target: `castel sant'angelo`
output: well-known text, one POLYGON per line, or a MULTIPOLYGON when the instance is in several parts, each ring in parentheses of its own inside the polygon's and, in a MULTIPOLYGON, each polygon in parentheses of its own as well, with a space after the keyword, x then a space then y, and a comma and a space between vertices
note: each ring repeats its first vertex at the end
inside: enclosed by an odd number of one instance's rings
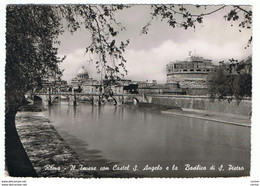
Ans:
POLYGON ((189 56, 186 60, 180 61, 173 61, 169 63, 166 67, 167 79, 167 83, 169 86, 178 88, 184 90, 186 90, 186 93, 191 94, 204 94, 208 91, 207 78, 209 73, 212 72, 216 71, 217 66, 212 63, 212 60, 201 57, 191 55, 190 51, 189 56))

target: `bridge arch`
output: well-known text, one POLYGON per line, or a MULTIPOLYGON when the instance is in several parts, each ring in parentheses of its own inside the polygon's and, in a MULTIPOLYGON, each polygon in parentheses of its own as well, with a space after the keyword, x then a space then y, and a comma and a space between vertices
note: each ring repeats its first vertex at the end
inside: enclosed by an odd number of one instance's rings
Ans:
POLYGON ((59 99, 59 96, 55 96, 51 98, 51 102, 52 102, 56 99, 59 99))
POLYGON ((44 101, 44 97, 38 95, 34 95, 32 98, 32 99, 35 103, 35 101, 41 102, 39 101, 43 102, 44 101))
POLYGON ((34 102, 41 101, 41 104, 44 105, 48 105, 52 104, 54 100, 59 98, 59 95, 50 95, 52 96, 46 95, 34 95, 33 98, 34 102))
MULTIPOLYGON (((85 99, 90 101, 92 105, 95 105, 97 101, 98 103, 96 104, 105 104, 100 102, 102 100, 104 101, 102 96, 98 94, 84 93, 78 93, 73 94, 69 93, 61 93, 55 94, 41 93, 43 94, 35 94, 35 96, 40 97, 37 99, 42 99, 44 105, 51 105, 54 99, 57 98, 61 96, 63 96, 67 97, 68 104, 71 105, 76 105, 78 100, 84 97, 85 99)), ((135 94, 115 94, 117 95, 109 96, 112 104, 117 105, 123 104, 129 102, 135 103, 144 102, 150 102, 151 99, 145 95, 135 94)))
POLYGON ((139 103, 140 102, 138 98, 134 96, 130 96, 132 95, 128 96, 125 98, 126 101, 130 99, 132 99, 130 100, 134 102, 135 99, 136 103, 139 103))
POLYGON ((135 98, 137 97, 132 97, 133 100, 136 100, 136 103, 139 103, 139 99, 135 98))
POLYGON ((44 99, 40 96, 36 96, 35 94, 32 98, 32 102, 33 100, 32 104, 35 105, 43 105, 44 99))
POLYGON ((93 98, 90 96, 86 96, 86 98, 90 100, 92 105, 94 105, 94 98, 93 98))
POLYGON ((118 103, 118 102, 112 95, 111 97, 114 101, 114 105, 115 107, 118 103))
POLYGON ((86 95, 80 95, 76 96, 77 101, 79 98, 85 98, 91 101, 91 104, 94 105, 94 98, 92 96, 86 95))
POLYGON ((34 95, 33 98, 34 102, 36 100, 42 101, 44 99, 42 97, 38 95, 34 95))

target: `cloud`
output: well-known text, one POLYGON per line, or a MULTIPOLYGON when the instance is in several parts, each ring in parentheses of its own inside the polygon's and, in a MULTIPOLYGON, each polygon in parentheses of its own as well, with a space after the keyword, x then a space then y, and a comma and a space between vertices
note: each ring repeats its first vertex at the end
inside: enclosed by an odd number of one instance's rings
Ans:
POLYGON ((192 39, 187 42, 183 43, 177 43, 171 40, 164 41, 162 44, 157 47, 153 48, 149 50, 128 50, 126 53, 127 64, 127 68, 129 72, 127 78, 137 80, 156 80, 161 83, 166 82, 166 66, 170 61, 179 60, 185 60, 188 56, 188 52, 191 51, 197 55, 201 56, 205 58, 212 59, 215 64, 222 60, 227 60, 232 58, 237 59, 241 59, 247 56, 246 51, 242 49, 237 43, 232 42, 228 42, 221 45, 213 44, 209 42, 196 39, 192 39))
POLYGON ((82 66, 84 66, 87 70, 89 72, 89 76, 97 79, 98 77, 98 75, 96 73, 95 65, 91 63, 88 62, 88 58, 85 53, 85 49, 84 48, 82 49, 78 49, 73 51, 73 52, 66 54, 66 59, 61 63, 60 68, 65 70, 63 74, 63 79, 65 80, 69 80, 73 78, 77 73, 82 66))
MULTIPOLYGON (((193 55, 203 56, 202 57, 210 59, 216 64, 220 61, 227 60, 232 58, 237 59, 242 59, 246 57, 250 54, 251 50, 245 50, 239 45, 235 42, 228 42, 221 44, 216 43, 212 43, 211 41, 195 39, 190 39, 189 41, 181 43, 174 42, 173 40, 167 40, 163 42, 157 47, 151 49, 143 50, 137 50, 131 49, 126 51, 125 56, 127 62, 127 66, 128 74, 126 78, 134 80, 156 80, 161 83, 166 82, 166 66, 170 61, 179 60, 185 60, 188 56, 189 51, 193 51, 193 55)), ((82 66, 85 66, 89 73, 90 77, 97 79, 100 77, 96 72, 95 65, 87 62, 88 58, 85 54, 85 49, 78 49, 68 54, 65 60, 61 65, 61 69, 65 69, 64 74, 64 79, 68 80, 74 77, 82 66)))
MULTIPOLYGON (((252 53, 251 47, 245 51, 244 47, 252 33, 251 29, 240 32, 236 24, 232 27, 230 26, 231 22, 224 21, 223 16, 228 10, 205 17, 202 25, 197 25, 196 29, 190 29, 186 30, 179 28, 172 29, 164 21, 153 21, 148 35, 139 35, 140 29, 149 20, 150 14, 150 8, 147 6, 134 6, 133 8, 127 9, 118 14, 117 17, 128 29, 120 33, 118 37, 118 41, 130 38, 130 43, 126 50, 125 57, 127 61, 127 68, 129 75, 125 78, 136 80, 155 80, 162 82, 166 82, 166 64, 174 60, 183 60, 187 58, 189 50, 204 58, 212 59, 215 64, 222 60, 227 60, 231 58, 238 59, 243 59, 252 53)), ((77 74, 77 71, 84 65, 88 70, 91 77, 96 79, 100 78, 96 71, 95 65, 87 62, 88 56, 84 56, 85 48, 90 42, 87 30, 83 30, 76 33, 72 36, 68 34, 63 36, 63 44, 60 48, 60 53, 66 53, 67 57, 61 67, 65 69, 64 75, 64 79, 68 80, 77 74)), ((214 9, 217 7, 210 7, 214 9)))

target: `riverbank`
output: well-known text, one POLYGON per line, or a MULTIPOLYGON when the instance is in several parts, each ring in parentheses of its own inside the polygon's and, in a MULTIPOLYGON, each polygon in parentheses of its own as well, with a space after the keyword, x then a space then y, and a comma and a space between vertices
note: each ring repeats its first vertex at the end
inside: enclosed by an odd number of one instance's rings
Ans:
POLYGON ((98 171, 101 166, 109 166, 109 163, 103 164, 105 163, 100 164, 100 162, 94 162, 90 163, 80 159, 78 155, 75 152, 58 133, 51 123, 50 120, 45 117, 42 112, 18 112, 15 119, 17 131, 24 148, 35 170, 39 177, 55 177, 78 178, 88 178, 111 177, 132 177, 135 175, 129 174, 119 175, 117 172, 109 171, 102 172, 98 171))
POLYGON ((143 111, 151 111, 160 112, 162 111, 171 110, 169 109, 174 110, 181 111, 182 109, 180 107, 167 105, 163 105, 151 103, 146 103, 140 102, 136 104, 136 108, 143 111))
POLYGON ((61 137, 52 125, 51 125, 49 120, 40 112, 18 112, 16 118, 16 125, 18 134, 26 152, 33 166, 39 177, 83 177, 88 178, 93 176, 88 173, 72 171, 69 170, 70 165, 78 165, 81 163, 78 158, 76 153, 71 149, 61 137))
POLYGON ((145 111, 151 111, 160 112, 164 114, 168 114, 177 116, 181 116, 194 118, 199 119, 210 121, 220 122, 222 123, 235 125, 247 127, 251 127, 251 120, 252 119, 247 116, 231 114, 226 114, 218 112, 214 112, 202 110, 190 109, 181 108, 176 106, 163 105, 151 103, 139 103, 135 106, 140 110, 145 111))
MULTIPOLYGON (((242 166, 248 171, 248 166, 247 162, 249 155, 246 147, 249 147, 248 141, 249 129, 245 127, 237 127, 208 122, 201 120, 191 119, 183 117, 173 117, 158 113, 138 111, 135 105, 129 105, 130 109, 117 108, 113 106, 102 107, 90 106, 88 108, 79 106, 75 107, 65 104, 62 111, 60 106, 55 105, 47 112, 24 113, 21 112, 17 114, 17 129, 25 149, 39 177, 63 177, 80 178, 101 177, 154 177, 159 175, 163 177, 178 177, 209 176, 209 174, 190 174, 181 169, 177 172, 163 172, 155 173, 143 172, 142 169, 134 176, 130 171, 114 171, 113 167, 120 164, 132 167, 136 164, 141 168, 148 164, 151 165, 151 161, 146 161, 150 154, 154 154, 150 159, 158 160, 163 167, 168 166, 169 162, 178 163, 178 167, 183 167, 183 162, 195 163, 216 164, 220 162, 226 165, 234 163, 242 166), (164 146, 163 151, 161 144, 165 144, 165 138, 170 140, 168 146, 164 146), (110 171, 100 171, 101 166, 110 168, 110 171), (191 154, 195 154, 195 157, 185 156, 187 150, 191 154), (131 158, 135 157, 134 162, 127 160, 129 153, 131 158), (227 151, 231 154, 226 160, 224 155, 227 151), (171 152, 171 154, 164 154, 165 150, 171 152), (113 148, 112 153, 105 150, 113 148), (51 118, 53 125, 46 117, 51 118), (66 114, 70 116, 64 119, 66 114), (62 112, 59 116, 57 111, 62 112), (224 143, 227 148, 223 149, 224 143), (174 156, 175 160, 169 159, 174 156), (142 135, 147 131, 147 135, 142 135), (220 128, 223 132, 219 133, 220 128), (235 139, 231 140, 226 141, 226 139, 235 139), (77 118, 81 118, 80 122, 77 118), (94 126, 96 130, 92 130, 94 126), (208 132, 204 132, 206 128, 208 132), (122 117, 124 114, 124 121, 122 117), (142 121, 146 122, 138 123, 142 121)), ((224 175, 236 176, 249 174, 246 172, 235 173, 226 172, 224 175)), ((211 176, 221 176, 213 173, 211 176)), ((187 112, 187 110, 181 111, 177 112, 187 112)))
POLYGON ((172 109, 165 111, 161 111, 161 113, 173 115, 178 116, 183 116, 188 117, 205 120, 210 121, 221 122, 219 123, 235 125, 246 127, 251 127, 251 118, 250 118, 246 116, 230 114, 226 114, 213 112, 200 110, 186 109, 182 109, 181 111, 173 109, 172 109))
POLYGON ((207 96, 202 96, 182 95, 162 95, 153 97, 151 102, 154 104, 175 106, 179 107, 183 109, 191 109, 196 111, 197 110, 208 112, 223 114, 239 115, 247 117, 250 117, 252 113, 252 103, 251 99, 244 99, 239 102, 239 103, 235 100, 234 99, 231 101, 226 99, 224 100, 216 100, 214 101, 207 96))

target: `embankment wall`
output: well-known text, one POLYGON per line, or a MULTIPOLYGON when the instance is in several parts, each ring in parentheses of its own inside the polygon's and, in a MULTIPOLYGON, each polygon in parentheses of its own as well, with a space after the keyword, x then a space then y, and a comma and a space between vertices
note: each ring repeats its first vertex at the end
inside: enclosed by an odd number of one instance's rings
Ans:
POLYGON ((202 110, 206 111, 222 113, 239 115, 250 116, 252 111, 252 103, 250 99, 245 99, 243 100, 238 104, 236 100, 232 100, 231 102, 228 102, 228 100, 215 100, 213 103, 208 97, 204 96, 179 96, 175 95, 177 96, 163 96, 153 97, 152 99, 152 103, 157 104, 172 106, 177 106, 185 109, 202 110))

